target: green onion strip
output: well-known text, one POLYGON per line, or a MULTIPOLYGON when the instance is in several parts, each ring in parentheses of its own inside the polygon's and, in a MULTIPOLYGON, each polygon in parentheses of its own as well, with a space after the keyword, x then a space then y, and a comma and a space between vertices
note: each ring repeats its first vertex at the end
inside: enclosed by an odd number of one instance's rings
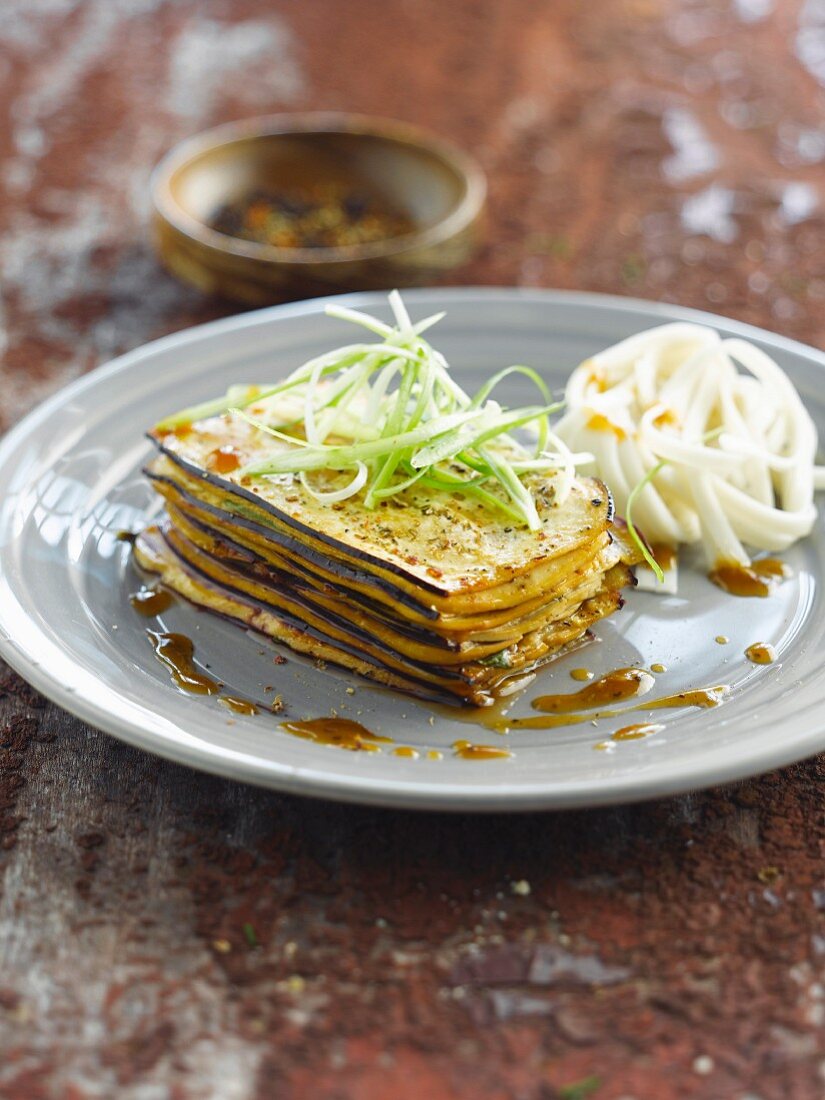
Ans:
POLYGON ((632 513, 634 504, 645 487, 652 482, 665 466, 669 464, 667 460, 661 460, 646 473, 644 477, 637 482, 631 490, 628 496, 624 516, 629 535, 639 550, 646 562, 660 583, 664 583, 664 573, 647 544, 638 531, 633 522, 632 513))
MULTIPOLYGON (((633 505, 647 485, 652 483, 658 474, 667 466, 671 464, 668 459, 661 459, 632 487, 628 496, 625 511, 625 521, 631 538, 660 583, 664 583, 664 573, 652 554, 648 545, 635 526, 632 519, 633 505)), ((720 427, 703 434, 700 438, 702 444, 709 442, 722 434, 724 428, 720 427)))
POLYGON ((521 478, 530 473, 557 475, 560 495, 566 494, 575 464, 590 459, 589 455, 572 454, 551 432, 549 417, 561 408, 540 375, 530 367, 515 365, 498 371, 472 396, 454 380, 444 357, 422 336, 444 316, 441 312, 413 324, 397 291, 388 297, 395 324, 388 324, 361 311, 333 303, 326 307, 327 316, 363 327, 378 338, 376 343, 353 343, 313 358, 274 386, 232 386, 224 398, 193 406, 158 423, 156 431, 169 431, 198 419, 225 414, 239 417, 273 439, 273 450, 239 470, 239 476, 259 477, 294 474, 317 501, 333 503, 363 491, 367 509, 415 486, 446 492, 459 492, 535 531, 542 526, 534 497, 521 478), (541 403, 510 409, 502 407, 491 395, 500 382, 515 374, 525 377, 539 391, 541 403), (351 473, 347 485, 322 490, 307 479, 314 470, 351 473), (529 446, 512 434, 526 430, 535 438, 529 446))

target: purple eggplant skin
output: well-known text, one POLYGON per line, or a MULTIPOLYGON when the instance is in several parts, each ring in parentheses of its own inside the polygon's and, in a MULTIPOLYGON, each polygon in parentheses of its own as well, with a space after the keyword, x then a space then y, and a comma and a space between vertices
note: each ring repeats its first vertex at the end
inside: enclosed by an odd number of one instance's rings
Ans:
MULTIPOLYGON (((312 606, 314 614, 351 636, 356 644, 350 645, 330 638, 301 619, 271 604, 256 598, 227 582, 219 583, 196 564, 186 558, 168 538, 166 532, 171 525, 167 523, 157 530, 156 538, 162 538, 166 547, 189 575, 197 578, 198 582, 218 593, 227 592, 240 602, 267 611, 312 637, 379 666, 396 676, 401 676, 426 687, 432 699, 441 690, 441 698, 458 705, 467 706, 486 705, 494 700, 494 693, 513 676, 520 678, 553 661, 559 654, 550 652, 528 665, 515 670, 510 674, 504 672, 493 684, 481 689, 487 697, 487 703, 475 703, 445 689, 440 689, 427 680, 420 678, 419 674, 429 675, 433 669, 432 663, 421 662, 405 656, 335 613, 312 606), (383 662, 381 658, 359 646, 359 642, 365 643, 403 663, 407 667, 405 672, 383 662)), ((454 666, 438 666, 438 675, 456 683, 478 688, 476 680, 454 666)), ((222 570, 226 568, 222 562, 213 559, 222 570)), ((178 536, 185 543, 189 541, 178 532, 178 536)), ((213 557, 200 550, 207 557, 213 557)), ((148 537, 145 532, 141 537, 148 537)))
MULTIPOLYGON (((272 514, 281 524, 327 545, 337 553, 363 562, 369 567, 382 569, 406 580, 410 579, 408 574, 398 566, 340 541, 316 529, 309 527, 252 493, 216 474, 193 465, 165 447, 163 443, 149 434, 150 438, 160 452, 191 476, 203 479, 221 491, 241 498, 272 514)), ((436 595, 444 595, 444 589, 421 578, 415 577, 415 583, 424 590, 436 595)))
MULTIPOLYGON (((311 612, 351 636, 356 642, 354 651, 372 661, 373 655, 357 647, 359 642, 366 644, 403 662, 408 670, 407 674, 414 676, 418 673, 426 674, 432 671, 432 665, 405 657, 394 649, 335 613, 313 606, 311 612)), ((298 619, 274 605, 263 602, 231 584, 231 578, 218 582, 182 553, 167 537, 168 524, 160 529, 167 546, 186 570, 216 588, 231 593, 233 597, 262 608, 305 630, 312 630, 304 620, 298 619)), ((451 667, 438 667, 438 673, 441 677, 459 682, 472 683, 469 679, 451 667)), ((205 556, 215 560, 221 571, 228 572, 226 565, 201 550, 205 556)), ((289 594, 300 606, 308 606, 293 590, 289 594)), ((184 544, 188 543, 187 538, 176 531, 177 536, 184 544)))
MULTIPOLYGON (((288 589, 294 598, 300 598, 300 583, 296 583, 296 576, 280 570, 247 548, 235 543, 223 530, 210 527, 187 513, 187 522, 205 534, 215 539, 239 560, 233 561, 230 567, 249 578, 282 589, 288 589)), ((326 581, 341 599, 357 603, 372 615, 380 615, 394 631, 414 641, 441 648, 448 652, 456 652, 460 647, 455 641, 447 639, 411 622, 386 618, 369 598, 358 592, 338 587, 326 581)), ((209 555, 219 561, 219 555, 209 555)))
MULTIPOLYGON (((422 602, 384 578, 356 567, 343 564, 338 560, 313 549, 304 542, 281 533, 237 513, 223 510, 193 497, 171 479, 155 473, 147 466, 143 472, 151 481, 173 485, 182 496, 194 505, 225 521, 230 518, 231 522, 267 539, 280 547, 288 549, 342 577, 380 588, 396 602, 402 604, 426 618, 434 620, 438 618, 438 611, 430 605, 422 602)), ((252 494, 233 493, 234 486, 215 476, 198 474, 228 496, 241 496, 278 517, 277 509, 264 508, 263 502, 252 494)), ((323 539, 327 544, 338 548, 342 545, 335 540, 323 539)), ((198 471, 188 466, 185 471, 191 476, 198 471)), ((308 528, 303 528, 313 535, 317 533, 308 528)), ((368 557, 362 554, 362 561, 368 557)))
MULTIPOLYGON (((409 680, 408 691, 417 698, 448 705, 461 709, 485 704, 466 700, 446 690, 441 690, 432 684, 410 675, 406 675, 383 663, 379 658, 366 654, 358 646, 336 641, 334 646, 355 657, 369 662, 395 676, 409 680)), ((169 548, 189 574, 197 577, 199 583, 217 592, 232 591, 233 597, 249 606, 274 613, 285 622, 320 642, 330 645, 330 639, 321 632, 292 616, 251 597, 245 593, 237 593, 229 586, 219 585, 211 578, 182 558, 173 548, 169 548)), ((213 612, 225 620, 249 630, 248 626, 221 612, 213 612)), ((144 531, 138 538, 151 540, 153 536, 144 531)), ((162 537, 159 530, 156 537, 162 537)))
MULTIPOLYGON (((411 576, 397 565, 332 537, 317 529, 307 526, 250 491, 212 472, 190 463, 166 447, 160 440, 148 432, 147 436, 165 457, 191 477, 203 480, 222 492, 248 502, 273 516, 279 523, 299 534, 329 547, 344 558, 363 563, 368 572, 362 572, 353 567, 353 577, 373 583, 384 580, 375 576, 371 570, 378 568, 409 582, 411 576)), ((398 600, 430 618, 438 618, 436 609, 389 585, 385 590, 398 600)), ((330 565, 328 558, 308 550, 306 541, 288 542, 285 535, 283 545, 298 549, 302 556, 308 557, 314 553, 314 560, 330 565)), ((615 503, 609 488, 599 480, 599 492, 607 501, 606 524, 612 523, 615 515, 615 503)), ((436 596, 443 596, 445 589, 417 575, 413 580, 417 587, 436 596)), ((275 541, 275 533, 272 528, 256 525, 252 529, 275 541)), ((151 477, 151 472, 144 468, 144 473, 151 477)), ((336 560, 335 569, 342 568, 336 560)))

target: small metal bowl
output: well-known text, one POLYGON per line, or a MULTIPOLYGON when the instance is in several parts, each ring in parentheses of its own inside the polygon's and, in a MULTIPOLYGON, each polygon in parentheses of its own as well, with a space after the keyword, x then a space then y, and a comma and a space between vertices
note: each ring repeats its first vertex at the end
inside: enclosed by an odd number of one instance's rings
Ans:
POLYGON ((350 114, 309 114, 277 116, 223 125, 183 142, 169 153, 154 170, 151 183, 154 241, 162 262, 175 276, 204 290, 250 304, 266 304, 296 293, 313 294, 429 283, 469 258, 480 240, 487 184, 482 169, 458 148, 422 130, 403 123, 350 114), (257 190, 301 187, 322 179, 347 187, 366 188, 412 222, 411 232, 377 241, 336 247, 283 248, 246 240, 218 231, 210 225, 222 208, 240 202, 257 190))

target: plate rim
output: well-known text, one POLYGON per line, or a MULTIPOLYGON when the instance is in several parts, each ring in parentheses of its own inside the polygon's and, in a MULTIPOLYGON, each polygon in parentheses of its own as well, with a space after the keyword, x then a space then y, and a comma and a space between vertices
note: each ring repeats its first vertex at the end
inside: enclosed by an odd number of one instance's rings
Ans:
MULTIPOLYGON (((499 787, 474 788, 463 785, 428 783, 423 779, 377 780, 365 774, 350 777, 324 765, 301 767, 201 743, 195 746, 162 738, 135 719, 117 718, 101 704, 64 687, 14 641, 0 608, 0 657, 44 696, 74 716, 128 744, 162 758, 218 776, 285 793, 391 808, 463 812, 527 812, 545 809, 583 808, 669 797, 705 787, 723 785, 797 762, 825 749, 825 721, 812 720, 791 742, 776 741, 773 747, 708 768, 699 757, 694 765, 669 776, 645 771, 603 781, 580 780, 557 785, 502 782, 499 787)), ((67 402, 155 354, 278 319, 320 314, 328 302, 340 302, 355 308, 373 306, 386 291, 364 291, 284 303, 191 326, 138 346, 98 367, 56 391, 24 416, 0 441, 0 471, 4 470, 20 443, 67 402)), ((719 326, 792 354, 801 355, 825 370, 825 351, 751 324, 702 310, 637 298, 586 291, 480 285, 476 286, 417 288, 403 292, 409 302, 438 295, 444 302, 499 297, 538 302, 608 308, 627 313, 661 314, 663 321, 686 321, 719 326)))

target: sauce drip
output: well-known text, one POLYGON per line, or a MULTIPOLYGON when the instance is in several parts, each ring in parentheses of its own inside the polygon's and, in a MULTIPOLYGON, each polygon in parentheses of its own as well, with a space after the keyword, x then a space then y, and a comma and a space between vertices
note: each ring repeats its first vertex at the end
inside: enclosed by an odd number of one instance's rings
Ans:
POLYGON ((429 750, 426 755, 427 760, 443 760, 443 753, 437 750, 429 750))
POLYGON ((410 746, 400 746, 393 750, 393 755, 401 757, 416 759, 420 756, 419 751, 410 746))
POLYGON ((374 734, 356 721, 343 718, 321 718, 307 721, 288 721, 281 724, 282 728, 292 735, 321 744, 332 746, 350 751, 364 751, 373 752, 380 751, 380 744, 393 742, 391 738, 374 734))
POLYGON ((658 723, 641 723, 623 727, 613 733, 612 738, 613 741, 624 741, 641 739, 649 736, 664 729, 665 725, 658 723))
POLYGON ((482 707, 464 707, 446 703, 428 703, 429 709, 441 716, 448 719, 483 727, 495 732, 501 732, 506 726, 505 716, 513 704, 514 700, 513 694, 495 699, 491 705, 482 707))
POLYGON ((121 542, 125 542, 133 546, 138 536, 138 533, 123 529, 118 531, 115 536, 116 540, 121 542))
POLYGON ((718 635, 714 638, 716 643, 722 645, 728 644, 730 640, 728 636, 722 635, 718 635))
POLYGON ((658 662, 651 664, 651 671, 658 674, 665 673, 667 670, 666 666, 658 662))
POLYGON ((572 713, 554 714, 547 714, 540 716, 509 719, 502 719, 496 724, 489 727, 500 733, 506 733, 513 729, 547 729, 570 726, 584 723, 598 717, 612 716, 613 712, 609 711, 592 711, 585 715, 572 713))
POLYGON ((622 668, 607 674, 577 692, 572 693, 540 696, 532 701, 533 708, 547 713, 560 714, 569 714, 598 707, 606 703, 622 701, 626 699, 643 695, 651 689, 654 683, 654 677, 646 670, 635 668, 622 668))
POLYGON ((754 663, 759 664, 768 664, 773 663, 777 657, 776 649, 771 645, 767 643, 754 643, 745 650, 745 654, 748 659, 754 663))
POLYGON ((175 600, 168 590, 148 587, 142 587, 139 591, 129 596, 129 603, 138 613, 146 617, 153 617, 168 609, 175 600))
POLYGON ((585 668, 575 668, 570 671, 570 675, 573 680, 580 682, 586 682, 592 680, 594 676, 593 672, 585 668))
POLYGON ((513 756, 511 752, 491 746, 475 744, 465 740, 460 740, 453 743, 453 749, 456 756, 466 760, 485 760, 509 758, 513 756))
POLYGON ((210 695, 218 693, 221 685, 200 671, 193 662, 194 647, 193 642, 184 635, 176 633, 162 633, 146 631, 158 659, 168 668, 175 683, 184 690, 195 694, 210 695))
POLYGON ((788 564, 778 559, 766 558, 753 563, 753 568, 759 575, 778 578, 779 580, 787 579, 793 576, 793 570, 788 564))
POLYGON ((666 572, 674 568, 677 563, 677 551, 673 546, 663 543, 655 543, 650 547, 652 555, 662 570, 666 572))
POLYGON ((589 418, 586 427, 591 430, 613 433, 619 441, 624 440, 627 436, 625 430, 611 421, 603 414, 596 413, 589 418))
POLYGON ((643 702, 630 707, 590 711, 584 714, 578 713, 558 714, 502 720, 497 728, 501 733, 511 729, 546 729, 579 724, 596 719, 616 717, 634 712, 659 709, 676 709, 693 707, 708 708, 715 707, 721 704, 729 689, 728 685, 716 685, 675 694, 650 701, 643 702))
POLYGON ((241 698, 228 695, 222 695, 219 699, 220 702, 231 710, 236 713, 252 715, 259 713, 258 708, 254 703, 241 698))
POLYGON ((719 561, 709 574, 710 580, 725 591, 736 596, 765 598, 770 595, 778 583, 792 575, 792 571, 788 565, 776 559, 768 558, 753 562, 749 567, 733 561, 719 561))
POLYGON ((237 469, 241 466, 241 459, 237 450, 231 445, 225 445, 214 450, 208 455, 206 463, 209 470, 219 474, 223 474, 231 472, 237 469))
POLYGON ((720 705, 722 700, 729 690, 728 685, 718 685, 674 694, 639 705, 631 709, 637 710, 650 709, 661 709, 687 707, 711 708, 720 705))

